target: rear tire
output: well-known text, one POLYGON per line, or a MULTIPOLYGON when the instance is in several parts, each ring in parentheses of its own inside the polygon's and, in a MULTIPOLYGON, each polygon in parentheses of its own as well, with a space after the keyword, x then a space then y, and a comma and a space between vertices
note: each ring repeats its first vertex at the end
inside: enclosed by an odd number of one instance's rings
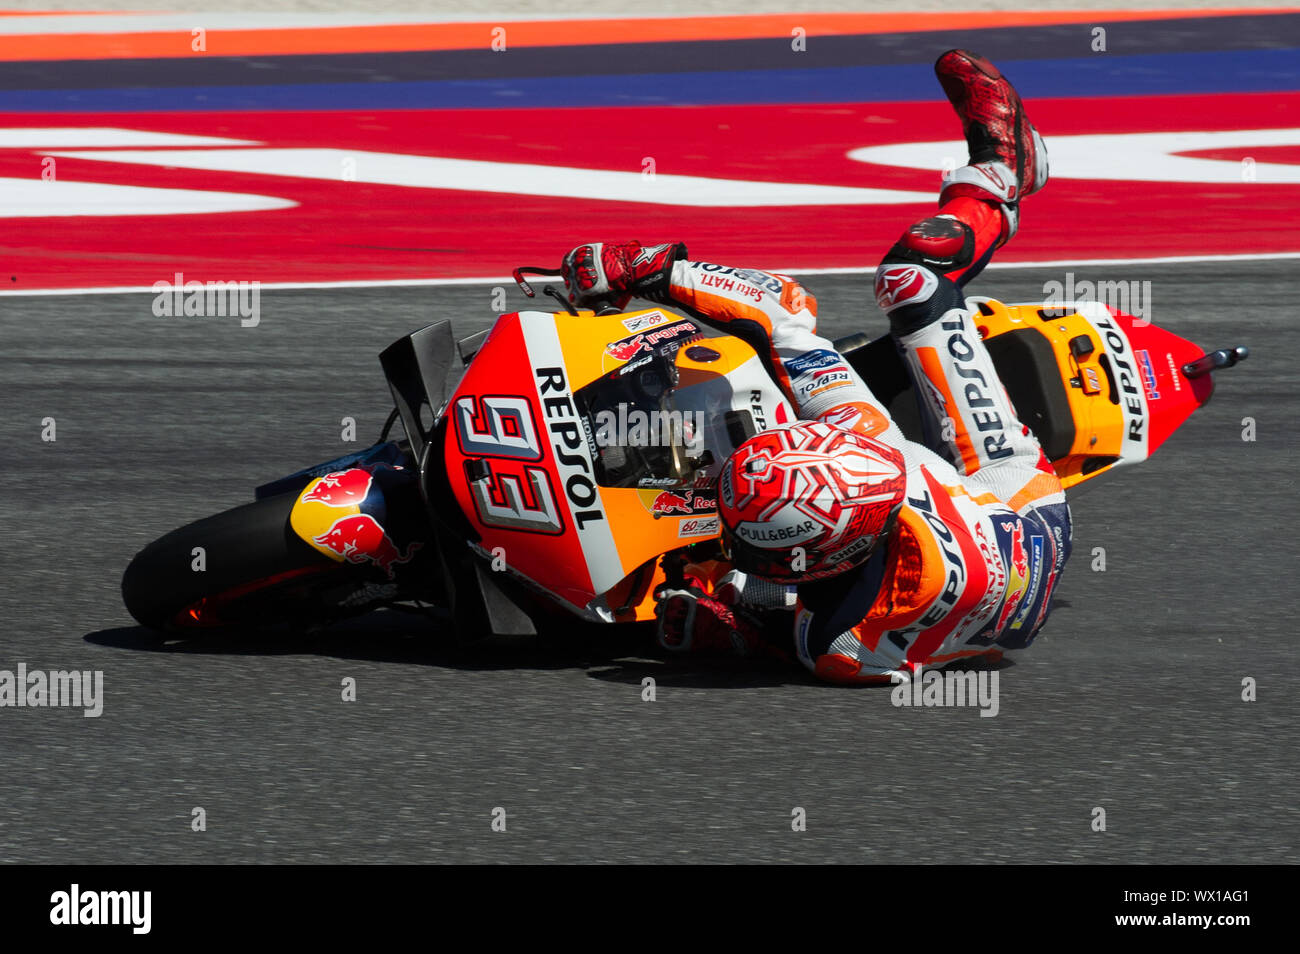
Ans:
POLYGON ((311 616, 311 610, 331 604, 336 608, 340 599, 366 584, 366 573, 356 566, 335 562, 297 537, 289 526, 289 515, 299 495, 295 492, 268 498, 208 517, 171 532, 145 547, 129 564, 122 579, 123 600, 131 615, 146 628, 172 631, 254 624, 262 625, 311 616), (196 548, 202 548, 203 570, 195 569, 196 548))

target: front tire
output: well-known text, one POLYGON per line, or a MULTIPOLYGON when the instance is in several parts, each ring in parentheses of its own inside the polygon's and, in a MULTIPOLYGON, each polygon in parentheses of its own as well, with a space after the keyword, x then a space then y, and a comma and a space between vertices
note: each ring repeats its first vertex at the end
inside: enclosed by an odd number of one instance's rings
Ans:
POLYGON ((295 619, 310 620, 321 613, 339 615, 340 604, 366 585, 367 575, 360 567, 335 562, 297 537, 288 523, 298 492, 263 499, 198 521, 167 534, 141 550, 126 568, 122 581, 123 600, 130 614, 145 627, 174 632, 218 627, 274 624, 295 619))

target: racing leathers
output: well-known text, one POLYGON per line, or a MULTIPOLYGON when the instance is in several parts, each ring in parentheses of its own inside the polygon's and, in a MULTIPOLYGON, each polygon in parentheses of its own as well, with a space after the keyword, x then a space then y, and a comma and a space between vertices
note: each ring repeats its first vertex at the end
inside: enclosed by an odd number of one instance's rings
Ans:
MULTIPOLYGON (((892 334, 918 394, 925 444, 910 442, 852 367, 817 330, 815 299, 790 277, 696 261, 676 260, 659 295, 755 347, 802 420, 817 420, 873 437, 901 450, 907 469, 906 499, 887 540, 866 563, 836 577, 799 585, 794 611, 794 653, 817 676, 836 682, 883 682, 915 674, 918 668, 1029 645, 1047 618, 1051 595, 1070 552, 1071 523, 1062 487, 1031 431, 1018 420, 964 301, 962 288, 1008 236, 1004 214, 994 202, 960 196, 945 203, 937 215, 913 225, 887 255, 876 274, 877 301, 889 316, 892 334)), ((732 573, 728 580, 744 605, 747 580, 732 573)))

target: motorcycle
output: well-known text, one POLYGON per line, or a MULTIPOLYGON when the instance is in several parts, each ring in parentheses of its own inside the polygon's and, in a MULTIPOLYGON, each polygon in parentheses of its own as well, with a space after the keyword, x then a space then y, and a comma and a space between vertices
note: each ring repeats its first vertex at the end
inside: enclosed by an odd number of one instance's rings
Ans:
MULTIPOLYGON (((216 628, 286 623, 315 627, 385 606, 421 611, 450 624, 458 635, 531 634, 561 626, 631 624, 653 620, 657 586, 678 580, 684 563, 720 558, 716 478, 733 449, 758 432, 797 418, 752 346, 665 306, 623 312, 609 302, 580 312, 547 285, 562 311, 529 310, 502 315, 489 330, 458 341, 444 319, 397 340, 379 356, 395 405, 376 444, 257 487, 252 502, 175 530, 145 547, 128 565, 121 583, 125 606, 140 624, 175 636, 216 628), (406 438, 388 439, 399 418, 406 438)), ((977 326, 1020 418, 1032 429, 1067 489, 1147 458, 1214 392, 1213 371, 1232 366, 1249 355, 1244 347, 1205 352, 1188 340, 1100 303, 1006 305, 991 298, 969 298, 977 326)), ((921 438, 912 384, 890 338, 853 334, 834 342, 912 440, 921 438)), ((554 269, 520 268, 514 276, 528 298, 536 295, 525 275, 559 275, 554 269)))

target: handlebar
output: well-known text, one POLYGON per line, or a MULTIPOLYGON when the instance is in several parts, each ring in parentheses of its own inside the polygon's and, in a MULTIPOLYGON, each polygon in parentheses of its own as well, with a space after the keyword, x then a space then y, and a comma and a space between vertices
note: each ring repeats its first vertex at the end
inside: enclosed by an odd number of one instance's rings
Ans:
MULTIPOLYGON (((551 277, 563 277, 563 270, 529 266, 515 267, 512 273, 514 280, 527 297, 535 299, 536 295, 531 284, 525 279, 524 274, 551 277)), ((592 301, 592 309, 599 316, 622 313, 622 309, 610 299, 600 299, 592 301)), ((573 316, 578 313, 571 303, 550 284, 543 286, 543 293, 555 299, 573 316)))

